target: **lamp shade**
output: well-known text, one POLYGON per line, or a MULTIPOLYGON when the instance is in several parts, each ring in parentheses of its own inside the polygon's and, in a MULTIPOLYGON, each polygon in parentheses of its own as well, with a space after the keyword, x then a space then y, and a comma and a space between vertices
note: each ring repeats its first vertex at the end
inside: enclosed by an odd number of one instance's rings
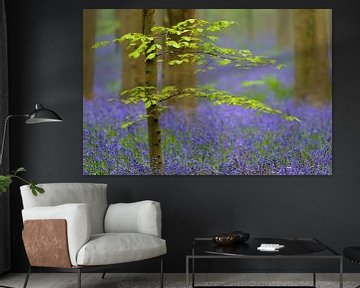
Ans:
POLYGON ((61 122, 63 121, 61 117, 58 114, 51 110, 46 108, 42 105, 40 104, 36 104, 35 106, 35 110, 29 114, 26 121, 24 122, 27 124, 34 124, 50 122, 61 122))

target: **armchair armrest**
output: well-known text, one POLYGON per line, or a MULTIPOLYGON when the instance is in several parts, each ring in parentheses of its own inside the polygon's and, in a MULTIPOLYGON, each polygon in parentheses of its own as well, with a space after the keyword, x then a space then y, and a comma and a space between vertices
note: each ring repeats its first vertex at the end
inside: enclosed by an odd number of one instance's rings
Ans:
POLYGON ((106 233, 119 233, 123 232, 132 233, 140 233, 153 235, 161 238, 161 210, 160 203, 154 201, 146 200, 141 202, 110 204, 105 216, 104 228, 106 233))
MULTIPOLYGON (((67 204, 55 206, 47 206, 28 208, 22 210, 23 221, 32 220, 61 219, 66 220, 66 228, 69 254, 72 266, 77 266, 76 257, 79 250, 89 239, 91 234, 91 226, 89 209, 88 205, 80 203, 81 204, 70 203, 72 204, 67 204)), ((38 241, 42 238, 37 234, 37 238, 32 241, 38 241)))

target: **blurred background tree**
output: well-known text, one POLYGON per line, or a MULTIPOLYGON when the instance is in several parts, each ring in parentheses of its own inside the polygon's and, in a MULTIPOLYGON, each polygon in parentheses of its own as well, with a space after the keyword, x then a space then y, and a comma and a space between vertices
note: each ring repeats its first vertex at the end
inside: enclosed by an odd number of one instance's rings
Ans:
POLYGON ((331 101, 331 89, 329 55, 330 51, 329 43, 329 22, 327 16, 327 11, 323 9, 295 9, 294 13, 295 29, 295 91, 296 99, 299 103, 304 101, 315 106, 321 106, 331 101))
MULTIPOLYGON (((176 52, 165 58, 163 67, 164 71, 164 78, 163 86, 176 86, 179 88, 183 88, 196 87, 197 83, 197 77, 195 73, 197 67, 196 63, 185 63, 182 65, 177 65, 169 66, 166 62, 176 59, 178 56, 176 52)), ((193 19, 198 17, 196 9, 167 9, 168 27, 175 25, 180 22, 184 21, 191 18, 193 19)), ((196 105, 197 101, 195 97, 189 97, 180 99, 175 98, 170 100, 170 103, 178 109, 185 109, 187 112, 187 118, 189 119, 190 115, 194 114, 196 110, 196 105)), ((180 35, 176 41, 180 39, 180 35)))
POLYGON ((94 81, 95 59, 95 51, 91 48, 93 44, 96 40, 96 9, 85 9, 83 13, 83 94, 85 98, 89 100, 93 99, 94 95, 93 86, 94 88, 94 81))
MULTIPOLYGON (((123 90, 135 87, 136 86, 144 84, 145 78, 144 57, 142 56, 137 59, 130 59, 124 51, 126 50, 126 44, 121 44, 122 62, 122 79, 121 81, 123 90)), ((138 32, 139 33, 143 33, 143 17, 141 9, 118 9, 118 20, 120 20, 119 30, 121 35, 138 32)))

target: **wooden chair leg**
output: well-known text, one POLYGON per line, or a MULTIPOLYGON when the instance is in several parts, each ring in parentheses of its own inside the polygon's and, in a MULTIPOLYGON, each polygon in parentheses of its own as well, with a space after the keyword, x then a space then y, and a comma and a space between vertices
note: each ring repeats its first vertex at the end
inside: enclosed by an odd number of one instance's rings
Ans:
POLYGON ((31 273, 31 265, 30 265, 27 273, 23 287, 24 288, 28 287, 27 286, 28 281, 31 273))

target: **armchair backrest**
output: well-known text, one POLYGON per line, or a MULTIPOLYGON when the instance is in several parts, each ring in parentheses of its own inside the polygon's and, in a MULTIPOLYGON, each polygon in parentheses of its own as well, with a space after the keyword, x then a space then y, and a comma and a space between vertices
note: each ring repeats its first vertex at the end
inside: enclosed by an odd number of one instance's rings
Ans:
POLYGON ((91 183, 50 183, 46 184, 39 184, 40 187, 44 188, 45 193, 34 196, 31 191, 29 185, 24 185, 20 187, 23 204, 24 209, 29 208, 43 206, 55 206, 70 203, 84 203, 89 205, 90 215, 91 213, 92 233, 95 234, 104 232, 104 219, 108 204, 107 203, 107 184, 91 183))

